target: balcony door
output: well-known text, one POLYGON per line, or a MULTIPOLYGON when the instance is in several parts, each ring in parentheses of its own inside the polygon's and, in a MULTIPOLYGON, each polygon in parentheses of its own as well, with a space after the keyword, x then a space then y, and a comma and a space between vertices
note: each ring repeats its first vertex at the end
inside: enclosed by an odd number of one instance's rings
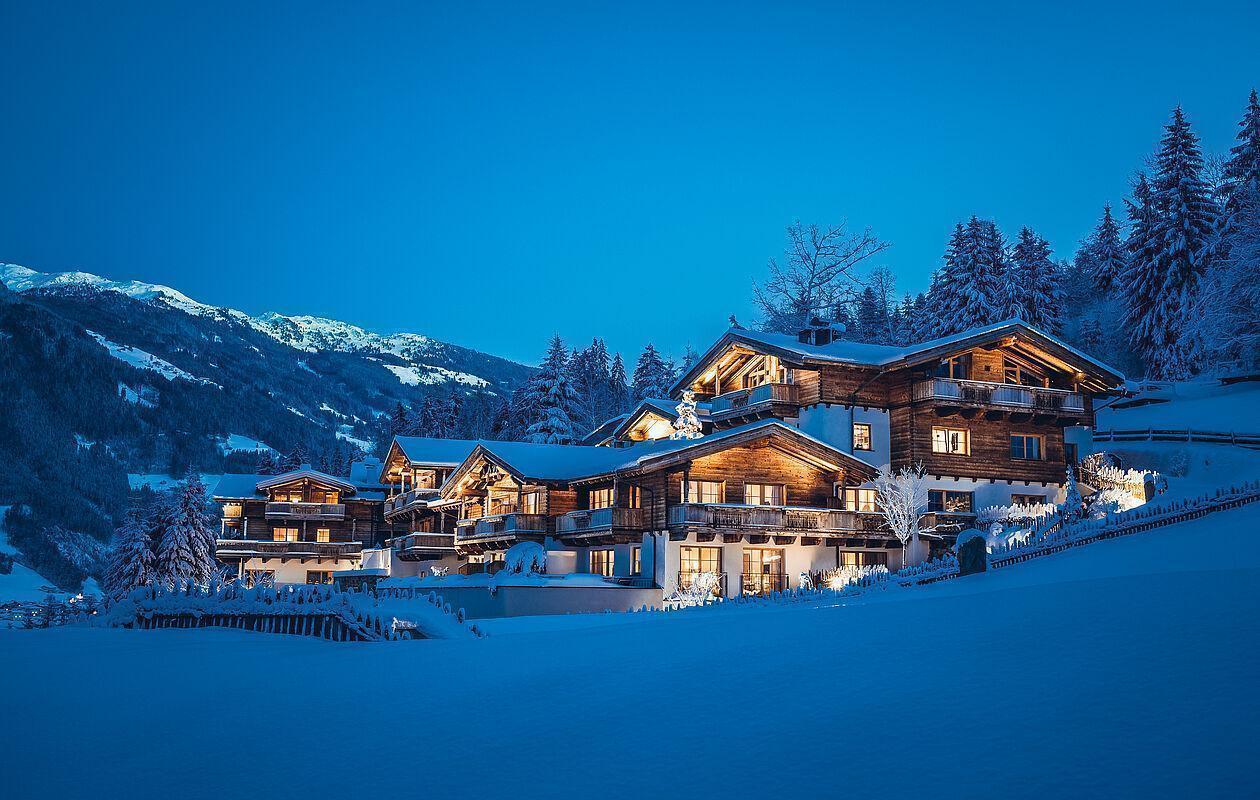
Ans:
POLYGON ((746 595, 762 595, 777 591, 784 591, 787 587, 787 578, 784 565, 784 553, 783 549, 763 548, 745 548, 743 552, 742 593, 746 595))
MULTIPOLYGON (((678 585, 680 589, 686 589, 691 587, 697 576, 703 573, 711 573, 718 576, 722 576, 721 548, 713 547, 683 546, 680 550, 678 585)), ((714 590, 715 594, 720 595, 720 584, 714 590)))

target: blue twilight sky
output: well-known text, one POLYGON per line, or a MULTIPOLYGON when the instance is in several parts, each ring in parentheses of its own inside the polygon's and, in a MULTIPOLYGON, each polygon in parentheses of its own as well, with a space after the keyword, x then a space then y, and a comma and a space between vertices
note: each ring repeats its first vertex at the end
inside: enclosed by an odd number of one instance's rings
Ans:
POLYGON ((1130 176, 1155 145, 1172 106, 1182 103, 1209 151, 1228 148, 1251 87, 1260 83, 1260 3, 1044 3, 938 4, 549 3, 0 2, 0 258, 50 272, 74 269, 173 285, 199 300, 243 309, 333 316, 383 332, 410 330, 526 361, 537 361, 553 331, 580 345, 599 333, 631 359, 647 339, 676 354, 687 341, 702 349, 725 328, 728 313, 750 321, 749 285, 783 244, 783 227, 793 219, 867 226, 895 244, 885 257, 907 291, 923 290, 954 222, 974 213, 994 218, 1010 234, 1028 223, 1068 256, 1108 202, 1119 205, 1130 176))

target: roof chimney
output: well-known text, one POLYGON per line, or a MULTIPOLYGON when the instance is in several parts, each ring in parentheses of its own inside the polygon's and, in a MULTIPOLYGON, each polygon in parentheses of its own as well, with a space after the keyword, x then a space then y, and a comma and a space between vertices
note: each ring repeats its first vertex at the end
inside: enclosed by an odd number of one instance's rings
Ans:
POLYGON ((829 344, 834 341, 841 339, 845 329, 844 323, 824 321, 818 317, 812 317, 809 326, 798 332, 798 341, 805 344, 820 346, 829 344))

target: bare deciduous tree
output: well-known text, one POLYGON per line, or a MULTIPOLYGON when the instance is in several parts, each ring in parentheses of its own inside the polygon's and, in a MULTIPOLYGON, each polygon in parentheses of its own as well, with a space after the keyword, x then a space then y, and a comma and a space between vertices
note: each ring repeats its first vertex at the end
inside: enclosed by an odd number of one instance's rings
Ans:
POLYGON ((928 500, 927 482, 923 465, 903 466, 895 473, 886 465, 882 467, 875 481, 876 504, 887 526, 901 543, 903 548, 903 565, 908 564, 911 558, 917 557, 919 548, 920 518, 926 508, 928 500))
POLYGON ((863 285, 854 271, 859 265, 888 248, 890 244, 877 238, 869 228, 857 233, 850 232, 845 222, 832 226, 804 225, 798 220, 787 227, 787 244, 781 261, 771 258, 768 264, 769 276, 764 284, 754 284, 754 300, 761 312, 763 330, 794 334, 809 324, 812 318, 834 319, 837 304, 851 301, 863 285))

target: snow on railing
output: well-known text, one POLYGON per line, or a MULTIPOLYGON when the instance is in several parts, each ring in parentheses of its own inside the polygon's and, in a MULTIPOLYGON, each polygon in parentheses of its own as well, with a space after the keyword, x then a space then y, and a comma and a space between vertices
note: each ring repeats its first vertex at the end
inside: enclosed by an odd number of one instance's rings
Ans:
POLYGON ((423 610, 416 618, 424 617, 423 624, 380 610, 377 597, 339 591, 335 587, 322 585, 246 588, 239 582, 207 587, 172 588, 153 585, 139 588, 110 607, 100 620, 107 625, 117 627, 230 627, 265 632, 305 635, 335 640, 381 641, 414 638, 416 633, 426 637, 445 636, 460 632, 480 635, 475 629, 465 625, 462 610, 457 615, 435 595, 424 599, 435 608, 423 610))
POLYGON ((1160 504, 1153 503, 1117 513, 1107 512, 1103 517, 1083 519, 1038 529, 1006 544, 990 548, 990 567, 997 568, 1100 540, 1144 531, 1193 519, 1206 514, 1237 507, 1260 499, 1260 480, 1218 490, 1212 495, 1160 504))
POLYGON ((977 513, 977 524, 984 527, 988 527, 994 523, 1016 521, 1026 521, 1034 523, 1057 513, 1059 508, 1053 503, 1034 503, 1028 504, 995 505, 982 507, 977 513))

